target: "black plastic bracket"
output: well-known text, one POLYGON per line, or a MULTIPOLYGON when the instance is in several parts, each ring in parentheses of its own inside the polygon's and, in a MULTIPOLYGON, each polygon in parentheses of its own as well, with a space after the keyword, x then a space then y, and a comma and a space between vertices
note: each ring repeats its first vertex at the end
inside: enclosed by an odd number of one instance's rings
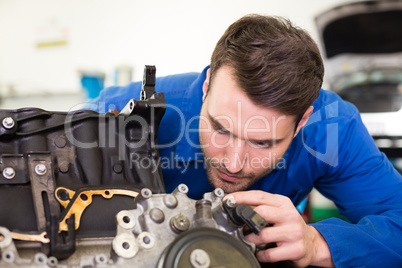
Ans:
POLYGON ((143 82, 142 86, 141 95, 141 100, 146 100, 151 98, 155 93, 156 70, 156 67, 152 65, 145 65, 144 70, 143 82))
POLYGON ((270 226, 271 225, 267 222, 249 206, 242 204, 229 205, 227 200, 223 201, 223 206, 229 217, 233 223, 240 226, 246 224, 250 229, 250 231, 258 235, 263 228, 270 226))

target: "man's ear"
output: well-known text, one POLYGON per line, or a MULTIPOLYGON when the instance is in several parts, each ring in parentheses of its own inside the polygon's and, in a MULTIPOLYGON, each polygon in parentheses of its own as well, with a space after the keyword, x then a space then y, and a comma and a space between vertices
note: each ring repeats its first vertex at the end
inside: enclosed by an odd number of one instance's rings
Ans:
POLYGON ((294 137, 296 137, 296 136, 300 130, 307 122, 314 109, 314 107, 312 106, 310 106, 303 115, 300 121, 299 122, 295 132, 294 137))
POLYGON ((209 87, 210 79, 210 68, 209 68, 206 73, 206 78, 205 80, 202 88, 203 92, 203 100, 204 102, 205 98, 207 95, 209 87))

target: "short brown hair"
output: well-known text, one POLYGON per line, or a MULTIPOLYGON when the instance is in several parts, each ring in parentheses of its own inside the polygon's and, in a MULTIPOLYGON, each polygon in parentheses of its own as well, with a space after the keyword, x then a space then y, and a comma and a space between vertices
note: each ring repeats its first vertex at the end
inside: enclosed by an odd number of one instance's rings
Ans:
POLYGON ((284 18, 258 15, 247 15, 231 25, 220 39, 217 44, 211 58, 211 83, 216 72, 222 65, 227 65, 233 68, 233 74, 234 78, 241 88, 254 103, 260 106, 275 109, 285 114, 301 116, 319 95, 324 73, 323 62, 316 44, 306 31, 292 25, 290 21, 284 18))

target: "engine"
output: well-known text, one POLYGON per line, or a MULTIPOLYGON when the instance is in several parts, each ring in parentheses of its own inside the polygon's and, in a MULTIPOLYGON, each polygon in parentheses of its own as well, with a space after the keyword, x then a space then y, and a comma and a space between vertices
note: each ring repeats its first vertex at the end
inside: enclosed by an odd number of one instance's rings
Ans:
POLYGON ((102 114, 87 110, 67 112, 51 112, 35 108, 27 108, 15 110, 0 110, 0 267, 79 267, 83 268, 98 267, 192 267, 196 268, 211 267, 261 267, 254 255, 257 247, 244 239, 243 228, 246 224, 250 231, 257 233, 268 224, 249 207, 236 204, 234 200, 228 199, 223 202, 224 193, 220 188, 205 194, 202 200, 193 200, 187 196, 188 188, 182 183, 171 193, 165 193, 157 147, 156 133, 166 108, 163 93, 155 93, 155 66, 145 66, 141 100, 132 99, 119 114, 107 113, 102 114), (146 166, 132 165, 132 161, 145 160, 151 163, 146 166), (133 154, 141 158, 134 160, 129 157, 133 154))
MULTIPOLYGON (((97 237, 75 239, 75 251, 69 256, 59 259, 53 256, 48 256, 38 248, 19 245, 18 238, 11 231, 4 227, 0 227, 0 233, 1 267, 150 267, 193 267, 197 268, 206 267, 261 267, 254 256, 255 246, 245 241, 242 230, 246 220, 253 230, 258 231, 265 226, 266 222, 248 207, 237 205, 234 200, 221 201, 224 196, 222 189, 217 188, 213 192, 204 194, 204 199, 196 201, 187 197, 188 187, 182 183, 170 194, 153 194, 149 188, 143 188, 133 200, 135 209, 119 211, 114 219, 116 226, 116 235, 112 237, 105 237, 101 234, 97 237)), ((45 244, 49 242, 46 235, 37 235, 37 241, 45 244)))

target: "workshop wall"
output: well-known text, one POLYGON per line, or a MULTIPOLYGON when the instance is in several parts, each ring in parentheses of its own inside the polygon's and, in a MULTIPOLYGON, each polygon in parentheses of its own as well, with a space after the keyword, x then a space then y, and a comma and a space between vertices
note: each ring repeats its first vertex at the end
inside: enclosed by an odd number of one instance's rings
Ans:
POLYGON ((117 84, 116 69, 132 71, 132 76, 127 78, 134 80, 142 79, 143 65, 148 64, 157 65, 157 76, 190 71, 200 71, 209 63, 209 59, 216 42, 228 25, 245 14, 258 13, 286 16, 299 26, 306 29, 316 38, 316 32, 313 19, 316 14, 340 2, 336 0, 321 1, 317 0, 308 0, 304 1, 290 0, 275 1, 271 0, 206 0, 202 1, 158 0, 150 1, 123 0, 0 0, 0 93, 2 97, 18 95, 77 93, 81 91, 80 74, 84 72, 91 72, 105 75, 105 85, 117 84))

